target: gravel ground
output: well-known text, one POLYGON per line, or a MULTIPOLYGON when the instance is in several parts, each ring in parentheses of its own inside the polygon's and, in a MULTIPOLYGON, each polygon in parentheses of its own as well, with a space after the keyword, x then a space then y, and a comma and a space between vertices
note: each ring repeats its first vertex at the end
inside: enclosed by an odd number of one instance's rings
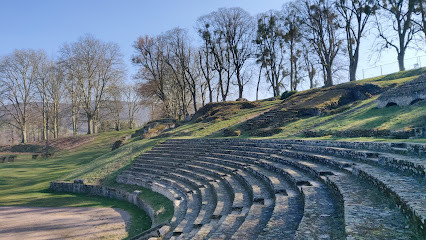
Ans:
POLYGON ((130 215, 125 211, 120 209, 106 208, 52 208, 30 207, 0 207, 0 239, 5 240, 32 239, 36 240, 47 239, 121 239, 127 236, 126 227, 130 222, 130 215))

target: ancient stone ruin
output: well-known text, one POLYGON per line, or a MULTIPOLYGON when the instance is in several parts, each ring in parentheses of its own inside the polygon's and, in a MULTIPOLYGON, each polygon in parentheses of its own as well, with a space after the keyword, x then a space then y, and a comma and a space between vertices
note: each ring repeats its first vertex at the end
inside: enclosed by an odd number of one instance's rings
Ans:
POLYGON ((422 100, 426 100, 426 74, 424 74, 419 77, 411 81, 405 83, 398 87, 392 89, 382 94, 377 100, 377 108, 383 108, 387 106, 397 105, 400 106, 407 106, 415 103, 422 100))
POLYGON ((426 201, 425 168, 426 144, 403 143, 346 142, 307 140, 255 140, 233 139, 170 139, 138 157, 131 167, 117 177, 117 182, 142 186, 162 194, 174 202, 175 213, 166 230, 158 234, 163 239, 366 239, 422 239, 426 234, 426 201))

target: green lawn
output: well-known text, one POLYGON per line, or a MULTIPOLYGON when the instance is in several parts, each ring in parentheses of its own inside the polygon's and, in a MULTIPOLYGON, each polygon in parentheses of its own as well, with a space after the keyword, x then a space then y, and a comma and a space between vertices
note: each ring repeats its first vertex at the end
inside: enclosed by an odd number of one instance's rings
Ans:
POLYGON ((69 174, 63 177, 64 180, 72 180, 76 178, 80 178, 84 179, 89 183, 99 184, 115 188, 119 188, 127 190, 132 193, 135 190, 141 190, 141 193, 139 197, 149 204, 158 214, 155 219, 158 224, 169 220, 173 217, 174 211, 173 203, 165 197, 148 189, 137 186, 120 184, 115 182, 116 177, 131 164, 135 157, 148 150, 160 142, 164 141, 166 139, 144 139, 142 140, 132 141, 119 148, 114 151, 110 151, 95 158, 89 163, 81 167, 69 174))
MULTIPOLYGON (((99 197, 89 196, 79 194, 57 193, 49 191, 49 182, 55 180, 62 179, 66 179, 70 180, 75 177, 93 176, 100 179, 104 177, 109 176, 105 181, 112 181, 112 173, 118 168, 130 163, 131 157, 151 144, 143 144, 137 145, 135 141, 133 145, 127 146, 111 152, 112 143, 119 138, 129 134, 129 131, 117 132, 103 133, 96 136, 95 140, 78 149, 62 151, 57 153, 52 157, 47 159, 38 159, 32 160, 30 155, 19 155, 14 163, 0 163, 0 206, 26 206, 49 207, 112 207, 124 209, 132 215, 130 227, 128 231, 130 237, 150 228, 151 221, 148 215, 142 210, 131 204, 126 202, 99 197), (125 163, 118 161, 125 159, 125 163)), ((167 205, 167 209, 166 214, 160 215, 158 219, 167 220, 170 215, 173 215, 173 206, 169 200, 164 200, 165 197, 146 189, 142 189, 143 191, 142 198, 146 197, 149 201, 153 203, 152 199, 159 197, 163 205, 167 205), (170 205, 172 209, 170 214, 170 205)), ((162 207, 157 205, 158 209, 162 207)), ((114 187, 121 187, 117 185, 114 187)))

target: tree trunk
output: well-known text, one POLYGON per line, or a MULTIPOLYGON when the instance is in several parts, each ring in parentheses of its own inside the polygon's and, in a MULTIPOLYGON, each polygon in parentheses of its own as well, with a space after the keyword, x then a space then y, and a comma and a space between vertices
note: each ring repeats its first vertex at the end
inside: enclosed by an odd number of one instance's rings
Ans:
POLYGON ((260 67, 258 79, 256 90, 256 102, 258 99, 258 95, 260 83, 262 70, 262 67, 260 67))
POLYGON ((115 126, 116 124, 115 129, 116 131, 120 131, 121 123, 120 125, 120 120, 117 120, 115 126))
POLYGON ((95 116, 92 120, 92 128, 93 134, 94 134, 98 132, 97 125, 97 120, 95 116))
POLYGON ((76 136, 77 135, 78 127, 78 118, 77 113, 74 106, 72 108, 72 118, 73 132, 73 136, 76 136))
POLYGON ((399 71, 405 71, 404 60, 405 50, 401 49, 400 50, 399 54, 398 52, 398 57, 399 71))
POLYGON ((130 117, 129 120, 129 129, 133 129, 133 117, 130 117))
POLYGON ((26 143, 27 141, 27 128, 25 123, 24 123, 21 129, 21 143, 26 143))
POLYGON ((241 79, 240 72, 238 68, 237 69, 236 73, 237 75, 237 79, 239 90, 239 98, 243 98, 244 83, 243 82, 241 79))
POLYGON ((211 84, 212 83, 208 82, 209 95, 209 99, 210 103, 213 102, 213 91, 211 85, 211 84))
POLYGON ((93 128, 94 121, 93 120, 93 116, 90 114, 86 114, 87 116, 87 128, 88 126, 87 134, 92 134, 94 133, 93 128))
POLYGON ((55 102, 53 107, 54 107, 53 125, 53 131, 54 137, 55 139, 59 137, 59 126, 58 128, 59 122, 59 115, 58 104, 59 103, 55 102))
POLYGON ((294 68, 293 64, 294 60, 293 45, 293 43, 291 40, 290 49, 290 66, 291 64, 290 69, 290 90, 293 90, 294 86, 294 80, 295 82, 294 75, 294 68))
POLYGON ((192 95, 193 99, 193 104, 194 110, 196 113, 197 109, 196 99, 196 95, 194 92, 192 95))
POLYGON ((356 71, 357 67, 354 59, 352 58, 354 57, 350 57, 349 72, 349 80, 352 81, 356 81, 356 71))
POLYGON ((275 93, 276 97, 280 96, 280 92, 278 84, 278 82, 275 86, 275 93))
POLYGON ((46 124, 46 116, 45 103, 43 103, 42 118, 42 140, 46 140, 47 131, 46 124))
POLYGON ((332 73, 331 65, 330 65, 326 67, 326 80, 325 85, 326 87, 333 86, 332 73))

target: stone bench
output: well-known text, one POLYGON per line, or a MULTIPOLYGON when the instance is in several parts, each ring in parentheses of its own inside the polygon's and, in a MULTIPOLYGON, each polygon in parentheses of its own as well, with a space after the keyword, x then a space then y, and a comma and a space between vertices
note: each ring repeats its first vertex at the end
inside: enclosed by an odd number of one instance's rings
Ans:
POLYGON ((166 237, 172 239, 192 238, 197 239, 223 239, 227 238, 242 239, 254 239, 258 237, 262 239, 291 238, 299 239, 328 237, 333 238, 357 238, 366 234, 380 238, 388 238, 393 235, 405 240, 411 232, 422 232, 424 228, 423 200, 420 196, 426 192, 417 177, 423 176, 421 156, 426 148, 424 144, 392 143, 341 142, 309 140, 286 140, 210 139, 170 139, 138 157, 130 169, 137 171, 146 171, 140 176, 167 185, 177 185, 173 181, 181 182, 176 187, 183 189, 194 189, 203 185, 194 196, 186 196, 189 206, 194 203, 193 197, 198 197, 199 211, 191 217, 184 217, 166 237), (207 208, 208 199, 216 199, 216 208, 207 208), (374 229, 374 222, 384 222, 383 229, 374 229), (404 221, 415 222, 414 226, 405 227, 404 221), (393 205, 401 206, 402 212, 387 206, 393 205), (359 204, 360 194, 365 203, 359 204), (363 229, 366 225, 371 226, 370 230, 363 229), (399 186, 395 179, 402 180, 399 186), (395 221, 390 221, 392 216, 396 217, 395 221), (370 217, 369 210, 373 212, 370 217))
POLYGON ((317 154, 284 150, 282 154, 300 159, 306 159, 330 166, 336 167, 346 171, 369 182, 389 196, 396 202, 409 217, 413 219, 415 227, 421 232, 425 231, 426 223, 426 209, 422 206, 426 206, 426 198, 420 196, 426 192, 426 185, 424 185, 423 180, 419 181, 413 178, 382 169, 375 166, 360 162, 355 162, 353 160, 327 156, 317 154))

